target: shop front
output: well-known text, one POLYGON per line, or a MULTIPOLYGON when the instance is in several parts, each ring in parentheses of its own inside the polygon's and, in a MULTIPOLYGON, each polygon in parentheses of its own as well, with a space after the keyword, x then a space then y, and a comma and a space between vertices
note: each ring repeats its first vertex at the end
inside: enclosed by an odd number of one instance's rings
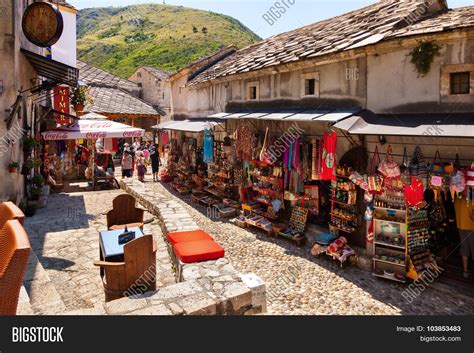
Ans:
POLYGON ((471 121, 461 114, 450 114, 443 116, 401 116, 397 119, 374 115, 353 117, 334 125, 338 129, 364 141, 370 157, 370 162, 366 175, 353 174, 350 178, 364 190, 366 203, 365 219, 367 223, 367 248, 373 259, 374 275, 403 282, 424 278, 453 278, 472 283, 470 259, 474 257, 474 202, 473 197, 474 155, 473 148, 474 129, 471 121))
POLYGON ((72 124, 61 126, 53 130, 43 132, 42 136, 45 143, 45 154, 44 171, 50 183, 54 185, 64 180, 91 180, 94 187, 99 180, 109 181, 114 179, 114 169, 113 156, 119 139, 143 137, 145 130, 107 120, 96 114, 91 114, 91 119, 86 115, 76 122, 72 124))
POLYGON ((192 199, 223 217, 229 217, 233 223, 241 227, 256 229, 270 236, 282 237, 303 246, 308 238, 314 242, 311 251, 314 256, 327 255, 343 264, 355 253, 354 248, 371 259, 374 276, 405 283, 428 276, 436 278, 441 274, 462 279, 468 257, 472 255, 472 240, 466 235, 473 230, 474 203, 472 192, 474 169, 471 141, 472 126, 417 126, 412 130, 403 130, 406 135, 390 136, 394 126, 379 126, 361 121, 366 113, 354 110, 338 111, 221 113, 208 118, 220 121, 171 121, 160 126, 160 139, 165 152, 162 180, 172 182, 172 186, 181 194, 192 194, 192 199), (446 136, 428 136, 425 132, 437 128, 446 130, 446 136), (311 224, 320 226, 316 232, 311 224))

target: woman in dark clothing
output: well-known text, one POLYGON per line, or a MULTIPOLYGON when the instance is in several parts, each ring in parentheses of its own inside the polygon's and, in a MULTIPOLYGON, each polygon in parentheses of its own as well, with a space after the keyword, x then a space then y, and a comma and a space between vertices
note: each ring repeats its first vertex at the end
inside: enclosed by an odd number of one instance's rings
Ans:
POLYGON ((159 155, 159 150, 157 145, 156 144, 152 146, 151 146, 149 152, 150 150, 150 156, 152 167, 153 178, 153 182, 157 182, 159 179, 158 175, 159 171, 160 160, 159 155))

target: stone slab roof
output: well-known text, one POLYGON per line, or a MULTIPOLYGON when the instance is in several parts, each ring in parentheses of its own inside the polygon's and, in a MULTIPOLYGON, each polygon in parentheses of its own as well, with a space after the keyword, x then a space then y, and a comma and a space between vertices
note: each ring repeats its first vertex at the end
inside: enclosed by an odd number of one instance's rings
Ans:
POLYGON ((106 71, 87 63, 81 61, 77 61, 77 67, 79 70, 79 80, 84 83, 90 86, 116 87, 129 92, 133 94, 139 95, 140 87, 135 83, 106 71))
POLYGON ((162 81, 164 81, 170 76, 175 73, 175 72, 162 69, 158 68, 146 67, 142 67, 144 70, 148 72, 156 78, 162 81))
POLYGON ((440 31, 474 25, 473 7, 452 10, 448 10, 446 2, 442 0, 382 0, 372 5, 292 31, 274 36, 236 52, 190 80, 187 85, 192 85, 231 75, 249 72, 275 66, 358 48, 377 43, 385 39, 440 31))
POLYGON ((466 7, 451 9, 446 12, 421 21, 395 31, 392 35, 388 36, 388 38, 400 37, 418 35, 434 33, 469 27, 474 27, 474 6, 466 7))
POLYGON ((118 88, 95 86, 90 86, 90 93, 94 101, 92 104, 87 106, 85 110, 89 112, 93 112, 105 114, 147 115, 157 115, 161 113, 151 105, 134 96, 130 95, 129 93, 118 88))

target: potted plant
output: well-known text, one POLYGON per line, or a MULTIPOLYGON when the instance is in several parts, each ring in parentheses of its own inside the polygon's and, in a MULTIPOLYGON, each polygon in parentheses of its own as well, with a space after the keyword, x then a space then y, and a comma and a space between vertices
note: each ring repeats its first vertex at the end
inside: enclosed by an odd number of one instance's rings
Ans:
POLYGON ((30 197, 31 201, 38 201, 42 193, 42 188, 39 188, 35 186, 34 186, 30 188, 30 197))
POLYGON ((9 167, 9 172, 12 173, 16 173, 19 166, 19 163, 14 161, 13 161, 9 164, 8 169, 9 167))
POLYGON ((82 112, 84 109, 86 104, 91 103, 92 103, 92 99, 90 98, 89 91, 89 87, 84 86, 80 86, 75 88, 72 90, 71 100, 71 104, 72 103, 76 112, 82 112))
POLYGON ((30 158, 23 164, 21 172, 22 175, 27 175, 30 173, 31 169, 33 169, 37 168, 41 166, 41 161, 40 159, 36 159, 30 158))
POLYGON ((44 180, 45 181, 42 175, 40 174, 36 175, 32 178, 32 184, 37 187, 40 188, 42 188, 44 184, 44 180))
POLYGON ((39 142, 34 138, 29 136, 25 136, 23 139, 23 151, 30 154, 34 147, 35 148, 39 146, 39 142))

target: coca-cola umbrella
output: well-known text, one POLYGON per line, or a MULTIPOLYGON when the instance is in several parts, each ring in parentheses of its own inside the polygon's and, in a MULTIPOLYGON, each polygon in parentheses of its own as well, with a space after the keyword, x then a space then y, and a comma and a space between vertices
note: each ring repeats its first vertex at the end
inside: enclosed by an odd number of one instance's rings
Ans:
MULTIPOLYGON (((60 140, 92 139, 93 140, 105 138, 139 138, 144 136, 145 130, 127 125, 108 120, 92 119, 81 119, 74 123, 69 125, 59 127, 53 130, 47 131, 42 133, 42 136, 45 141, 60 140)), ((92 168, 92 179, 94 190, 95 188, 96 181, 95 174, 95 152, 92 146, 91 155, 92 163, 88 165, 92 168)))
POLYGON ((56 128, 56 129, 47 131, 42 133, 43 139, 47 141, 54 140, 65 140, 88 139, 111 138, 139 138, 144 136, 145 130, 116 122, 108 120, 92 120, 82 119, 72 124, 56 128))

